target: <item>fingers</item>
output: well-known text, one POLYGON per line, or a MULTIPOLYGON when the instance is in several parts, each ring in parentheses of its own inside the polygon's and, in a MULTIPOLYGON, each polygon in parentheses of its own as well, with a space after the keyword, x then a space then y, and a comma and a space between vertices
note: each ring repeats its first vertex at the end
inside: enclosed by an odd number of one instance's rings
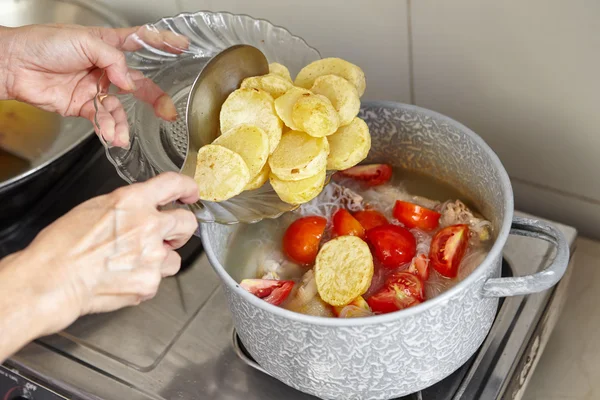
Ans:
POLYGON ((173 172, 165 172, 146 181, 129 186, 127 189, 135 190, 135 196, 148 202, 155 206, 162 206, 178 200, 186 204, 192 204, 199 200, 198 188, 196 182, 191 178, 184 175, 173 172))
POLYGON ((95 36, 112 46, 123 51, 133 52, 138 50, 143 47, 150 46, 156 49, 174 54, 180 54, 189 48, 189 42, 188 38, 172 31, 166 30, 161 31, 154 27, 149 25, 115 29, 109 28, 90 28, 90 32, 95 36))
POLYGON ((84 51, 91 63, 97 67, 105 70, 110 81, 122 90, 131 91, 136 89, 135 84, 129 72, 124 54, 116 48, 97 38, 92 37, 84 44, 85 48, 84 51))
POLYGON ((161 268, 161 274, 163 278, 166 277, 175 275, 179 270, 181 266, 181 256, 177 252, 173 251, 169 251, 169 252, 161 268))
POLYGON ((174 209, 176 210, 161 211, 161 218, 168 218, 172 221, 164 225, 167 228, 163 234, 164 241, 168 249, 172 250, 180 248, 187 243, 198 227, 198 221, 193 213, 184 209, 174 209))
POLYGON ((126 307, 138 305, 143 301, 139 296, 135 295, 100 295, 93 298, 89 307, 89 314, 110 312, 118 310, 126 307))
POLYGON ((135 82, 137 88, 134 94, 135 97, 153 106, 155 113, 158 117, 171 122, 175 121, 177 118, 177 112, 174 104, 171 98, 155 83, 150 79, 146 78, 140 71, 129 71, 135 82))

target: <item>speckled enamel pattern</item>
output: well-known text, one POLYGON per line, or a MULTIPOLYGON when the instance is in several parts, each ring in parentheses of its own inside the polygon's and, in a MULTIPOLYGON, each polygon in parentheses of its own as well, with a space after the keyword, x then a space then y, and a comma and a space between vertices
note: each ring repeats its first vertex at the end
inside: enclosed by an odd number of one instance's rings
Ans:
POLYGON ((471 198, 486 217, 492 221, 496 241, 488 256, 472 274, 447 292, 416 307, 386 315, 356 319, 338 319, 309 317, 272 306, 242 290, 221 266, 237 227, 212 224, 202 225, 202 238, 211 264, 222 279, 237 332, 249 352, 268 373, 290 386, 324 399, 357 400, 396 398, 425 388, 448 376, 472 356, 484 340, 494 320, 499 296, 528 293, 543 290, 555 284, 562 276, 567 263, 564 237, 549 227, 539 227, 537 221, 521 221, 520 230, 539 230, 531 235, 559 244, 559 254, 549 268, 552 278, 535 275, 526 278, 495 279, 489 284, 489 278, 499 278, 502 249, 510 231, 513 212, 513 197, 509 179, 498 158, 483 141, 466 127, 437 113, 414 106, 387 102, 366 102, 359 115, 368 123, 372 137, 372 148, 367 162, 384 162, 430 174, 453 185, 471 198))

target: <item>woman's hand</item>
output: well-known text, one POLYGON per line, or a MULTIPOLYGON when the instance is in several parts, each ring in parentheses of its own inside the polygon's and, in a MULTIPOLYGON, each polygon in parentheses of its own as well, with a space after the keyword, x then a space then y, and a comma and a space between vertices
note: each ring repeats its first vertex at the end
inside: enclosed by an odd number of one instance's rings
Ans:
POLYGON ((150 299, 156 294, 161 278, 175 274, 180 268, 181 258, 175 250, 185 244, 197 228, 197 220, 191 212, 182 208, 159 212, 158 207, 177 201, 192 203, 198 200, 197 186, 191 178, 174 173, 165 173, 145 182, 126 186, 106 195, 94 198, 78 206, 42 231, 26 249, 8 257, 0 262, 0 330, 0 360, 36 337, 60 331, 85 314, 111 311, 150 299), (10 310, 23 311, 21 318, 13 314, 2 315, 10 310), (7 340, 27 340, 23 343, 5 344, 7 340))
MULTIPOLYGON (((180 53, 189 47, 188 39, 170 32, 158 32, 145 26, 119 29, 58 25, 32 25, 16 28, 0 28, 0 50, 2 54, 0 61, 0 87, 0 99, 16 99, 64 116, 81 116, 93 122, 95 112, 93 100, 97 93, 97 84, 105 70, 105 87, 110 81, 124 92, 134 92, 137 97, 153 106, 156 114, 163 119, 171 121, 177 118, 176 110, 171 100, 158 86, 138 72, 128 69, 123 51, 137 51, 141 46, 140 39, 156 48, 173 53, 180 53)), ((125 147, 129 142, 126 116, 117 99, 111 97, 97 129, 98 133, 111 145, 125 147)))

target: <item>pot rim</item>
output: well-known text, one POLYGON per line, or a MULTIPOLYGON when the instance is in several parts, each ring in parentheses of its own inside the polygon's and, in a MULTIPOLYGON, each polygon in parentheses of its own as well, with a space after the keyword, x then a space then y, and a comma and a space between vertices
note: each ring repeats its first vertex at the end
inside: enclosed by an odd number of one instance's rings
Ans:
POLYGON ((507 195, 504 203, 505 213, 503 221, 495 242, 489 252, 484 259, 471 274, 453 287, 434 298, 412 307, 396 312, 379 315, 346 319, 312 316, 288 310, 268 303, 244 290, 229 274, 218 260, 211 247, 205 224, 201 224, 201 237, 204 249, 211 265, 221 279, 231 290, 235 291, 245 300, 253 305, 280 317, 307 324, 334 327, 351 327, 392 322, 413 316, 426 311, 447 301, 460 292, 466 289, 484 274, 492 262, 500 256, 510 233, 514 211, 514 201, 512 187, 509 176, 497 155, 481 137, 464 125, 442 114, 419 106, 392 101, 365 101, 362 105, 374 107, 401 108, 427 114, 461 128, 464 132, 472 137, 487 153, 500 176, 502 189, 507 195))

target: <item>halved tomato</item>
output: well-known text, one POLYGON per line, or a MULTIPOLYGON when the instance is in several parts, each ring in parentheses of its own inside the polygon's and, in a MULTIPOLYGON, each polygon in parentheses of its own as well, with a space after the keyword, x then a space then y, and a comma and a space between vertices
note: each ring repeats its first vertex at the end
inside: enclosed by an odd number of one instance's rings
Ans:
POLYGON ((370 210, 369 209, 365 210, 359 211, 353 214, 354 218, 361 224, 366 231, 367 231, 378 226, 388 224, 388 220, 384 215, 379 212, 375 210, 370 210))
POLYGON ((333 229, 336 236, 345 236, 350 235, 359 237, 363 240, 365 235, 365 230, 358 220, 354 217, 345 209, 340 209, 334 214, 333 219, 333 229))
POLYGON ((431 231, 438 227, 441 214, 432 210, 420 206, 412 203, 398 200, 395 204, 393 212, 394 217, 404 225, 407 229, 417 228, 426 231, 431 231))
POLYGON ((241 287, 249 292, 271 304, 280 305, 289 295, 294 285, 293 281, 274 280, 264 279, 243 279, 240 284, 241 287))
POLYGON ((319 245, 325 229, 327 222, 325 218, 317 216, 307 216, 299 219, 293 222, 287 229, 283 238, 283 249, 286 255, 291 259, 301 264, 307 265, 314 263, 319 249, 319 245))
POLYGON ((453 278, 457 276, 460 263, 467 249, 469 237, 469 225, 461 224, 459 225, 453 225, 442 229, 435 234, 432 240, 429 257, 432 266, 437 272, 446 277, 453 278))
POLYGON ((347 177, 364 183, 369 186, 374 186, 381 185, 387 182, 391 179, 393 170, 391 165, 385 164, 372 164, 368 165, 360 165, 335 173, 345 177, 347 177))
POLYGON ((426 255, 421 253, 414 257, 407 271, 411 273, 420 277, 425 282, 429 277, 429 260, 426 255))
POLYGON ((373 312, 380 314, 392 312, 400 310, 419 304, 424 301, 424 285, 422 280, 417 276, 407 272, 398 272, 391 275, 386 282, 384 287, 367 299, 367 302, 373 312))
POLYGON ((397 225, 387 224, 370 229, 366 234, 367 240, 371 247, 373 254, 382 265, 387 268, 396 268, 411 261, 416 252, 416 238, 406 229, 397 225))

